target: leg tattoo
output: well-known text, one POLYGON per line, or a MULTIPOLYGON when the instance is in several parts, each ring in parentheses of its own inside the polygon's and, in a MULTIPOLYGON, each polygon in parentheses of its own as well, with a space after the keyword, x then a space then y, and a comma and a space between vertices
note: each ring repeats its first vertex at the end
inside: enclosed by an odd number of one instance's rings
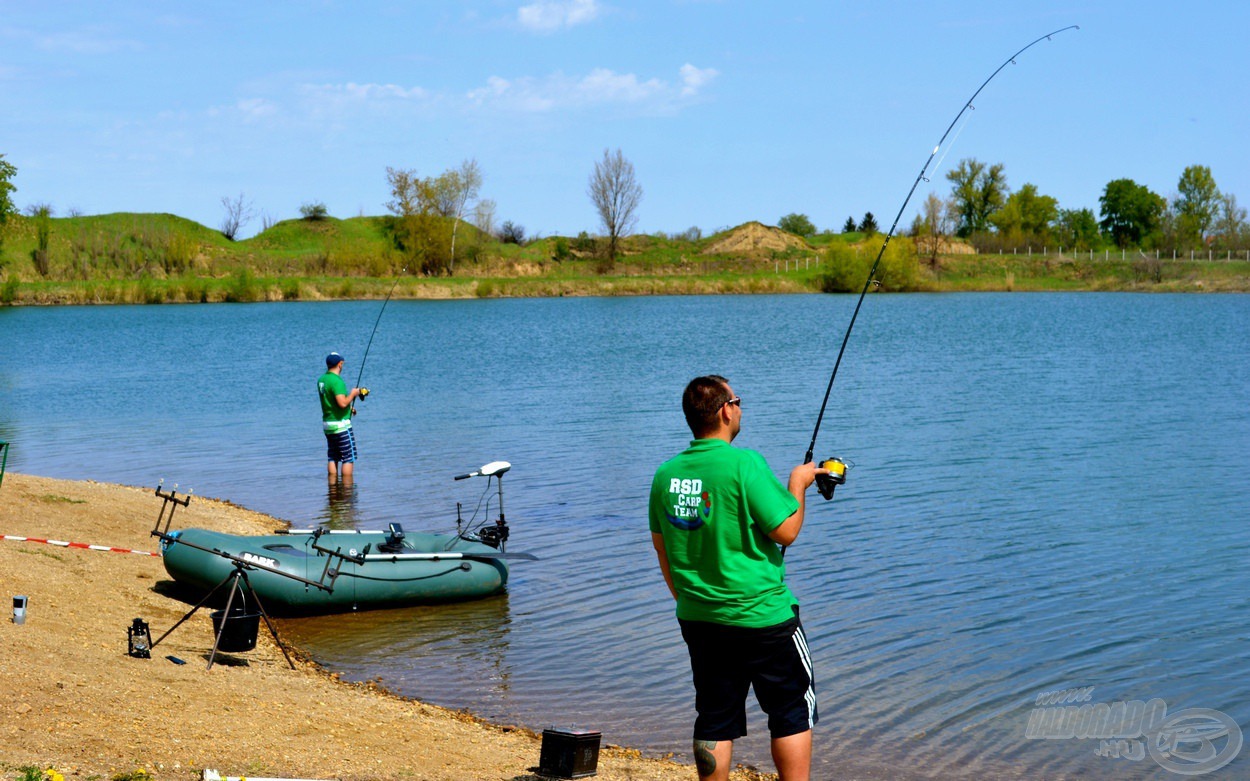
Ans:
POLYGON ((715 749, 717 745, 717 741, 708 741, 695 739, 693 743, 693 749, 697 772, 701 776, 710 776, 715 772, 717 765, 716 760, 712 753, 715 749))

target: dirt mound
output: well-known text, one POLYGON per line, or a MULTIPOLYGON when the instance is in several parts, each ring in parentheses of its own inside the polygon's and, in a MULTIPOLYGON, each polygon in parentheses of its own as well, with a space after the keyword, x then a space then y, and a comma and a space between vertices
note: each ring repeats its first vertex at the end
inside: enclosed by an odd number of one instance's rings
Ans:
MULTIPOLYGON (((937 237, 937 253, 941 255, 953 255, 976 254, 975 248, 970 244, 962 240, 944 237, 937 237)), ((934 237, 921 235, 913 238, 918 253, 922 255, 932 254, 934 237)))
POLYGON ((746 255, 750 256, 763 255, 776 251, 785 251, 791 249, 810 249, 810 245, 800 237, 777 228, 752 221, 736 227, 716 240, 701 252, 705 255, 746 255))

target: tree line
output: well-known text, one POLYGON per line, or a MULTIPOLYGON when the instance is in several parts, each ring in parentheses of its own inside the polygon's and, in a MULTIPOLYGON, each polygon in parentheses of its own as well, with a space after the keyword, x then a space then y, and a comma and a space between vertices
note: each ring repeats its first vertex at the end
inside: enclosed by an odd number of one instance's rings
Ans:
MULTIPOLYGON (((1127 177, 1107 183, 1099 200, 1099 214, 1088 208, 1065 209, 1030 182, 1012 192, 1002 163, 989 164, 967 157, 945 175, 952 187, 946 198, 933 191, 926 197, 908 232, 935 265, 946 238, 964 239, 982 253, 1026 245, 1070 248, 1075 251, 1117 248, 1188 250, 1197 249, 1243 249, 1250 245, 1247 211, 1233 194, 1220 191, 1209 166, 1191 165, 1183 170, 1174 194, 1168 199, 1127 177)), ((409 270, 429 275, 454 274, 458 261, 476 259, 485 240, 523 245, 527 240, 524 226, 512 221, 497 222, 497 203, 481 196, 484 175, 476 159, 467 159, 457 167, 423 178, 412 168, 386 167, 388 226, 390 239, 409 270)), ((600 235, 581 234, 572 241, 556 239, 557 260, 574 253, 602 258, 601 271, 609 271, 622 251, 622 240, 634 232, 643 191, 633 166, 618 147, 595 161, 585 190, 599 218, 600 235)), ((42 277, 48 274, 48 239, 53 211, 48 203, 27 206, 38 241, 30 259, 42 277)), ((220 199, 225 213, 219 230, 231 242, 257 214, 253 204, 242 194, 220 199)), ((0 248, 2 252, 7 219, 17 211, 12 198, 16 168, 0 153, 0 248)), ((792 213, 780 217, 778 227, 802 237, 814 236, 818 230, 806 214, 792 213)), ((880 229, 872 211, 857 220, 848 216, 841 232, 877 233, 880 229)), ((302 219, 314 221, 329 217, 325 204, 315 200, 299 207, 302 219)), ((693 227, 678 237, 699 238, 702 232, 693 227)), ((273 220, 264 215, 264 230, 273 226, 273 220)))
MULTIPOLYGON (((1168 199, 1127 177, 1107 183, 1099 200, 1099 214, 1088 208, 1062 209, 1056 198, 1040 193, 1037 186, 1028 182, 1016 191, 1010 191, 1002 162, 990 165, 969 157, 946 174, 952 189, 945 199, 935 192, 928 195, 907 232, 936 257, 944 237, 968 240, 979 252, 991 252, 1005 247, 1044 246, 1089 250, 1109 248, 1186 250, 1201 249, 1236 250, 1250 247, 1250 230, 1246 208, 1239 206, 1235 194, 1220 191, 1209 166, 1191 165, 1182 172, 1174 195, 1168 199)), ((818 231, 806 214, 790 213, 779 219, 778 227, 801 236, 814 236, 818 231)), ((871 234, 879 229, 870 211, 858 222, 849 216, 841 232, 858 231, 871 234)))

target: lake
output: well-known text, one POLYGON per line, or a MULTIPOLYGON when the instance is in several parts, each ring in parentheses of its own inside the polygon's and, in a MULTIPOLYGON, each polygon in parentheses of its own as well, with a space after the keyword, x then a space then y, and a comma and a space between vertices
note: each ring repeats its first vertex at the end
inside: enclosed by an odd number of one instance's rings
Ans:
MULTIPOLYGON (((646 495, 656 465, 688 444, 679 393, 693 375, 723 373, 745 401, 740 445, 761 451, 780 477, 802 458, 855 296, 804 295, 389 302, 361 378, 372 391, 355 420, 361 457, 351 492, 328 487, 314 384, 331 349, 346 355, 345 378, 353 385, 381 301, 132 307, 0 308, 0 439, 12 441, 9 470, 154 487, 160 479, 307 526, 455 530, 457 502, 466 518, 486 512, 485 481, 451 479, 495 459, 514 464, 504 481, 512 550, 537 553, 541 562, 514 562, 508 595, 465 604, 282 621, 281 631, 331 669, 496 721, 600 729, 605 741, 688 758, 693 705, 687 658, 646 531, 646 495)), ((816 736, 816 778, 1169 778, 1203 768, 1201 740, 1163 756, 1135 754, 1147 742, 1038 734, 1046 694, 1076 689, 1086 705, 1163 701, 1169 714, 1196 708, 1250 726, 1250 296, 1083 294, 872 295, 866 300, 835 384, 816 456, 840 456, 854 465, 831 503, 810 492, 807 525, 785 559, 814 657, 822 718, 816 736)), ((771 770, 764 718, 752 706, 749 737, 737 743, 735 758, 771 770)), ((1246 778, 1250 760, 1241 755, 1212 778, 1246 778)))

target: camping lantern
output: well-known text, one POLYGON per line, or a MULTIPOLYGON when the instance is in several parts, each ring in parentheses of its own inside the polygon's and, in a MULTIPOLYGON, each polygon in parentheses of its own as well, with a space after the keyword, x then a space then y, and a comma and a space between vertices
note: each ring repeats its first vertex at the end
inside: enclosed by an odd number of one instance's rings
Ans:
POLYGON ((152 646, 152 640, 148 624, 140 618, 135 618, 132 624, 128 629, 128 655, 135 658, 150 658, 150 650, 152 646))

